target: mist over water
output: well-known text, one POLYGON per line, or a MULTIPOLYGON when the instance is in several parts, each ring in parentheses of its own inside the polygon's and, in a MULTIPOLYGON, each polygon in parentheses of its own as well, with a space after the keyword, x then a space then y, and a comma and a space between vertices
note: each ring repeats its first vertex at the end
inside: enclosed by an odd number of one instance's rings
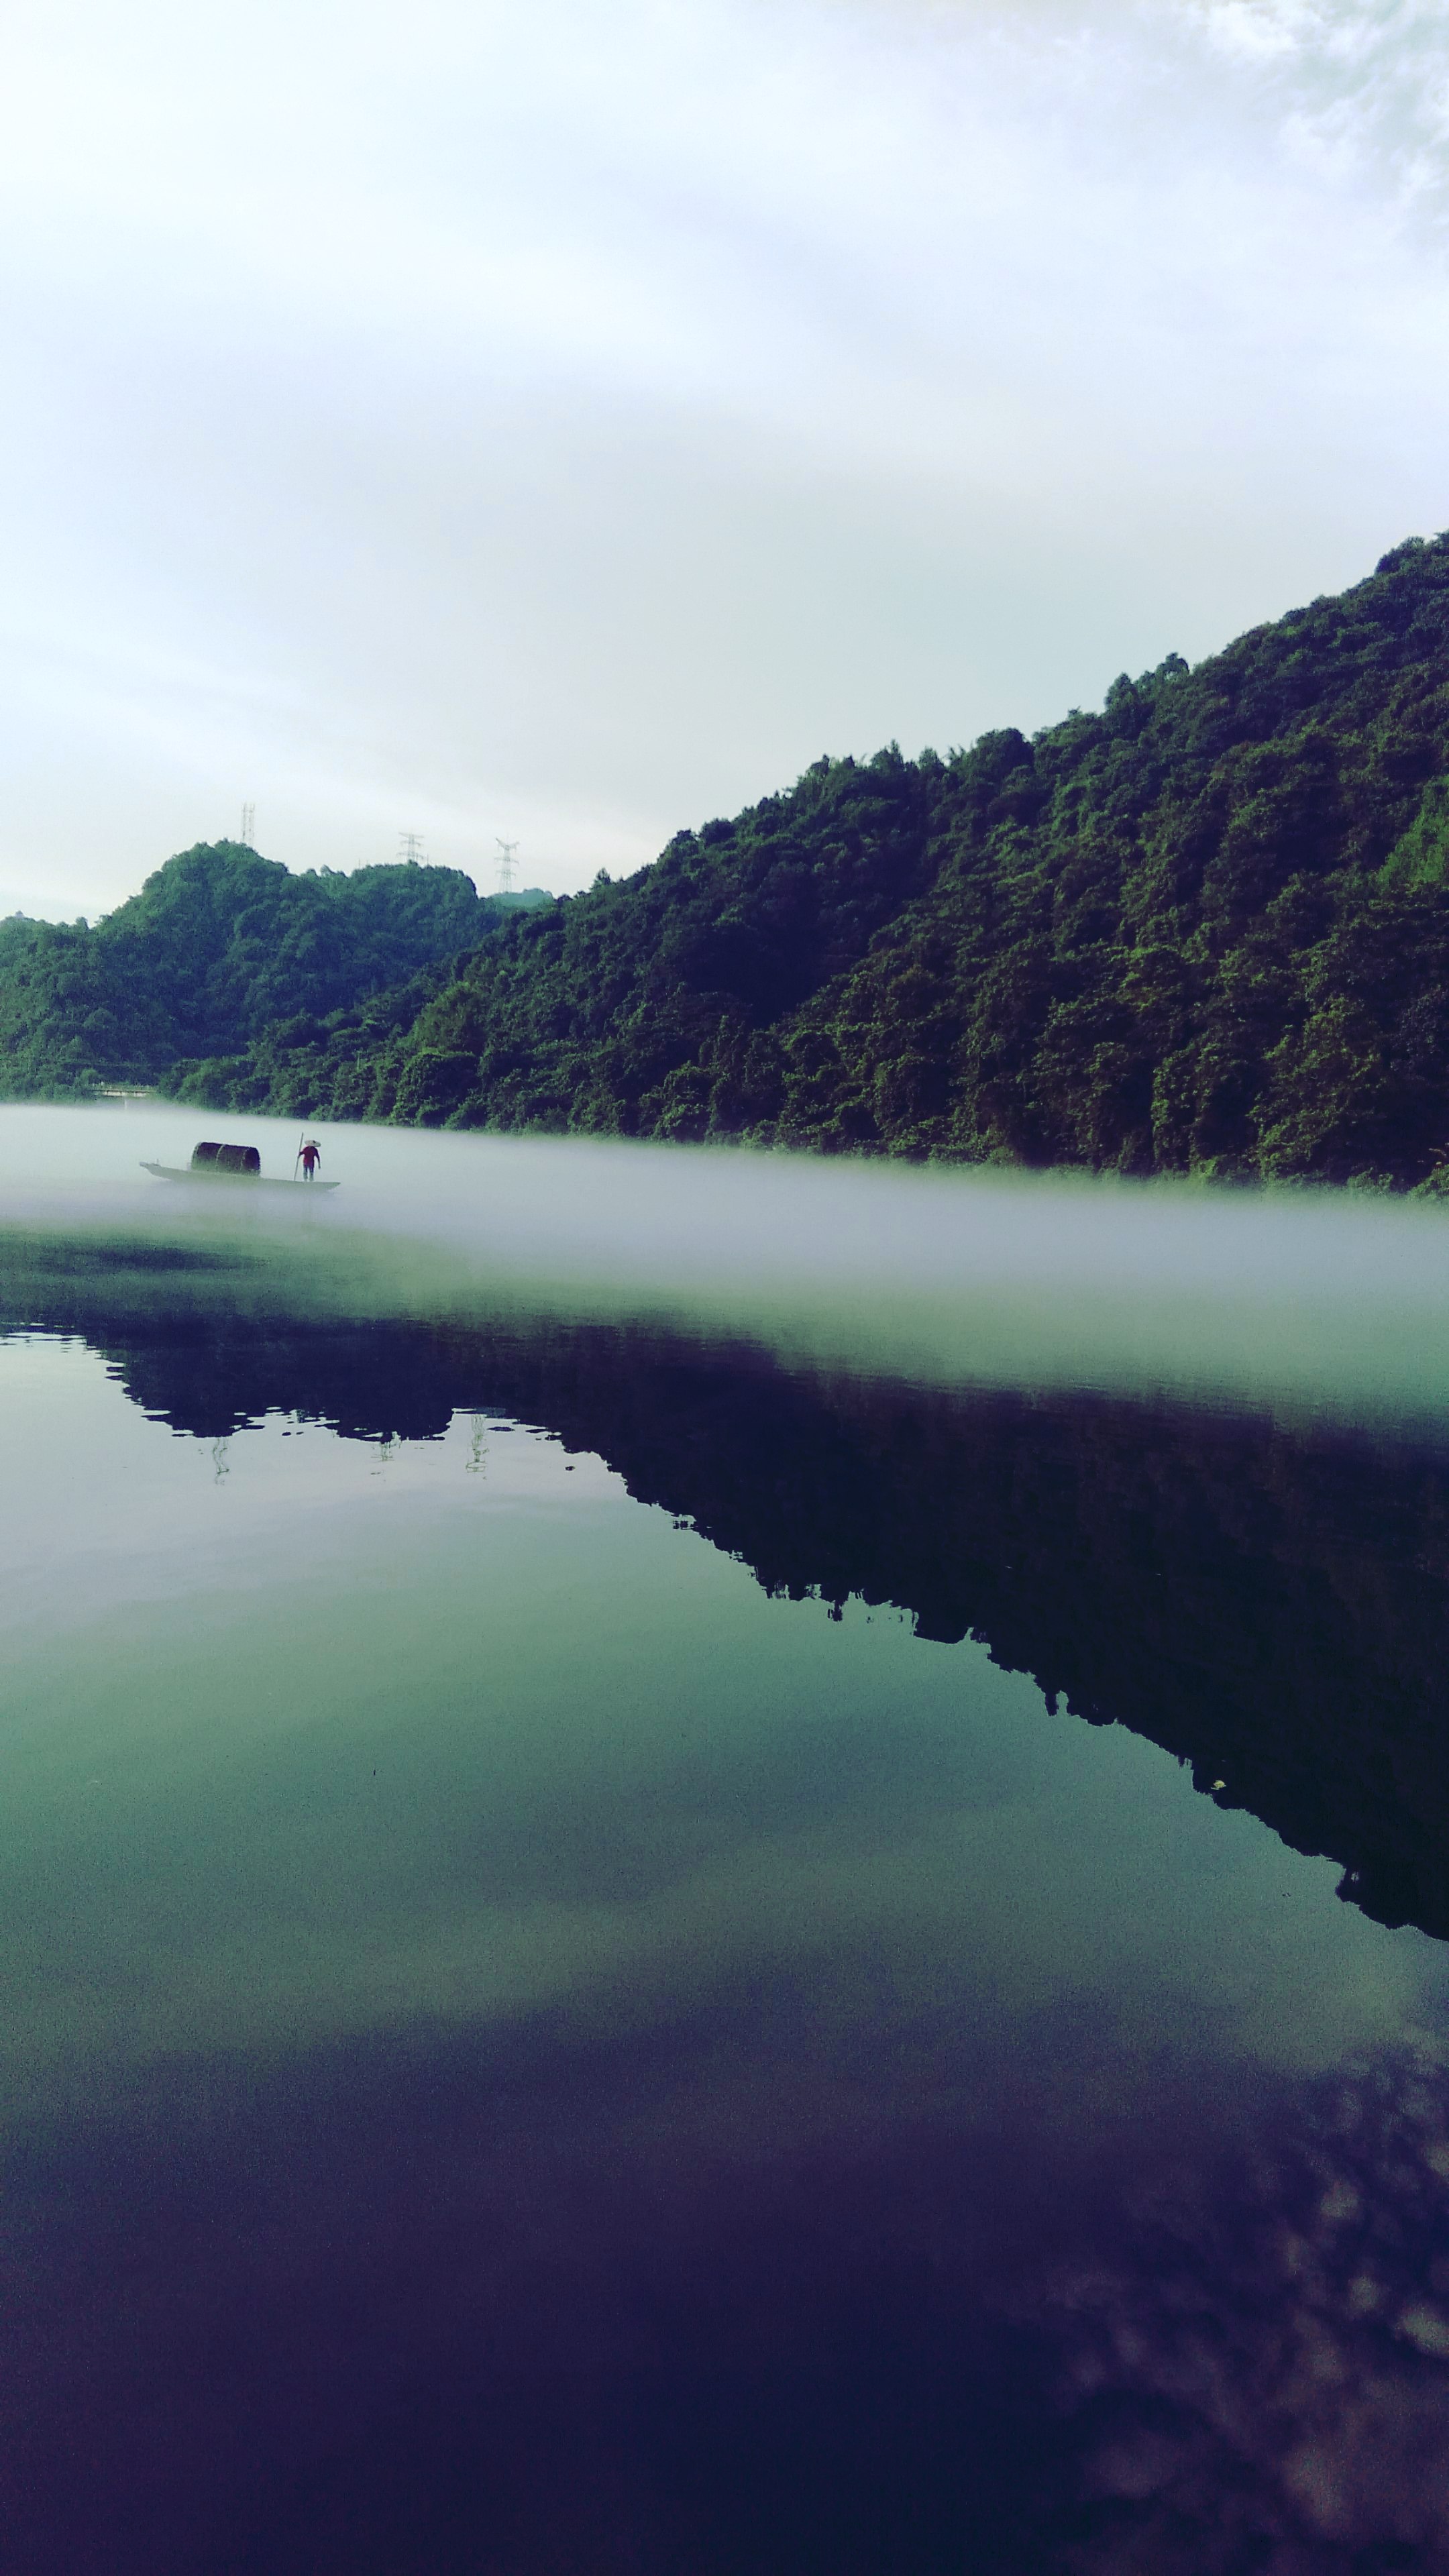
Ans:
MULTIPOLYGON (((1326 1191, 1244 1191, 951 1170, 631 1143, 320 1128, 324 1176, 343 1185, 320 1205, 211 1203, 142 1174, 143 1158, 185 1165, 197 1135, 220 1115, 151 1104, 94 1110, 0 1107, 0 1161, 9 1223, 50 1232, 141 1230, 149 1241, 222 1241, 287 1279, 288 1294, 340 1312, 467 1312, 498 1298, 572 1314, 653 1316, 701 1333, 744 1332, 786 1357, 937 1384, 1121 1390, 1430 1429, 1449 1419, 1449 1216, 1435 1204, 1326 1191)), ((260 1145, 267 1173, 290 1178, 301 1130, 226 1113, 227 1136, 260 1145)))
POLYGON ((146 1105, 0 1111, 0 1917, 9 2396, 0 2395, 2 2552, 27 2574, 762 2575, 1363 2574, 1449 2567, 1449 1541, 1445 1220, 1430 1206, 1150 1190, 599 1144, 321 1128, 326 1199, 168 1188, 135 1168, 223 1134, 290 1172, 296 1129, 146 1105))

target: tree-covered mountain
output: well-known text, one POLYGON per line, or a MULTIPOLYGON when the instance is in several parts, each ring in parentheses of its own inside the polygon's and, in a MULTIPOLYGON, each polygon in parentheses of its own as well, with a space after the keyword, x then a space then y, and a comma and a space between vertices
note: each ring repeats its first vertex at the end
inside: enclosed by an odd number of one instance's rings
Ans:
POLYGON ((1422 1182, 1449 1137, 1449 538, 1403 544, 1360 586, 1257 629, 1192 671, 1179 657, 1113 687, 1100 714, 1075 712, 1033 738, 997 731, 964 752, 819 761, 790 792, 676 838, 652 867, 511 925, 455 975, 431 974, 411 993, 311 1028, 270 1029, 231 1061, 186 1068, 176 1086, 199 1101, 428 1123, 706 1138, 1115 1169, 1422 1182))
POLYGON ((455 869, 423 865, 379 865, 344 874, 328 870, 297 875, 240 844, 224 842, 190 848, 150 876, 139 894, 93 928, 12 917, 0 922, 0 1093, 10 1096, 85 1096, 99 1081, 152 1080, 182 1056, 241 1048, 283 1015, 327 1015, 438 960, 475 950, 507 920, 521 899, 479 899, 471 880, 455 869))
POLYGON ((196 1102, 337 1117, 763 1143, 1112 1169, 1422 1184, 1449 1144, 1449 536, 1398 546, 1363 584, 1257 629, 1191 671, 1178 655, 1035 736, 993 732, 964 752, 818 761, 790 791, 676 838, 641 874, 507 921, 460 966, 430 965, 385 993, 372 969, 344 996, 274 973, 256 982, 259 1011, 192 1009, 190 1044, 171 1012, 167 1087, 196 1102))

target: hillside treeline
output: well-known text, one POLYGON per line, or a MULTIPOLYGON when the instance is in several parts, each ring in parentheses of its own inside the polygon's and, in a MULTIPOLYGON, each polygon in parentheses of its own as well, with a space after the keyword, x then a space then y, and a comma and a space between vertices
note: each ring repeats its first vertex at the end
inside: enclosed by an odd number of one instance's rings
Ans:
POLYGON ((952 755, 819 761, 789 792, 675 838, 652 868, 512 923, 461 970, 397 1001, 293 1021, 177 1077, 184 1097, 245 1107, 451 1125, 756 1142, 1122 1170, 1423 1181, 1449 1135, 1449 537, 1398 547, 1364 584, 1257 629, 1191 671, 1176 655, 1030 740, 1007 729, 952 755))
POLYGON ((181 1057, 244 1048, 269 1024, 298 1011, 326 1015, 406 978, 431 961, 473 951, 509 916, 509 907, 477 896, 472 881, 458 870, 417 864, 295 874, 240 844, 226 842, 190 848, 149 877, 140 893, 94 927, 37 921, 18 915, 0 921, 0 1095, 85 1098, 100 1082, 153 1081, 181 1057))
POLYGON ((217 1024, 168 1086, 197 1102, 347 1118, 756 1143, 1121 1170, 1421 1183, 1449 1137, 1449 537, 1399 546, 1362 585, 1259 628, 1191 671, 1177 655, 1030 739, 1006 729, 946 757, 819 760, 790 791, 676 838, 648 870, 510 921, 455 972, 430 968, 408 989, 330 1004, 294 985, 266 1027, 228 1038, 217 1024))

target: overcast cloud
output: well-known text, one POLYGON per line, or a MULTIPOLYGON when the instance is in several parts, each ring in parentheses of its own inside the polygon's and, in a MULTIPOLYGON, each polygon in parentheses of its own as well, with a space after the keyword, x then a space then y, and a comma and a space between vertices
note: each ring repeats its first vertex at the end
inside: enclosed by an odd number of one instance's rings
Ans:
POLYGON ((197 11, 192 0, 10 0, 0 64, 3 651, 0 906, 63 915, 108 909, 174 848, 231 831, 252 799, 259 847, 297 867, 391 858, 404 827, 491 886, 495 834, 520 839, 524 880, 563 889, 650 858, 670 832, 786 783, 819 752, 964 742, 992 723, 1043 724, 1175 648, 1196 659, 1248 625, 1366 573, 1385 546, 1449 522, 1449 17, 1443 7, 1278 0, 988 7, 830 0, 411 0, 254 0, 197 11))

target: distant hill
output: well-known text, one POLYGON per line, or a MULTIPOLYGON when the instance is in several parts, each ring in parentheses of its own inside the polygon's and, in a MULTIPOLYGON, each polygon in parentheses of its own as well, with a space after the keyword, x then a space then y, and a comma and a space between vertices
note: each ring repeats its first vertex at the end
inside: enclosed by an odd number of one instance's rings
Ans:
POLYGON ((194 1100, 436 1124, 764 1143, 1127 1171, 1311 1177, 1407 1186, 1432 1176, 1449 1141, 1449 536, 1400 545, 1357 587, 1254 630, 1193 670, 1177 655, 1032 738, 1001 730, 948 757, 821 759, 786 793, 677 837, 646 871, 509 923, 456 973, 428 972, 409 993, 336 1014, 326 1026, 265 1030, 236 1058, 178 1069, 174 1086, 194 1100))
POLYGON ((239 843, 197 844, 149 877, 140 893, 94 927, 58 925, 15 916, 0 922, 0 1092, 7 1096, 86 1096, 101 1081, 154 1081, 180 1058, 242 1050, 264 1028, 286 1017, 297 1036, 334 1012, 413 975, 431 962, 478 950, 520 907, 552 902, 546 894, 480 899, 470 878, 455 869, 414 864, 295 874, 239 843))

